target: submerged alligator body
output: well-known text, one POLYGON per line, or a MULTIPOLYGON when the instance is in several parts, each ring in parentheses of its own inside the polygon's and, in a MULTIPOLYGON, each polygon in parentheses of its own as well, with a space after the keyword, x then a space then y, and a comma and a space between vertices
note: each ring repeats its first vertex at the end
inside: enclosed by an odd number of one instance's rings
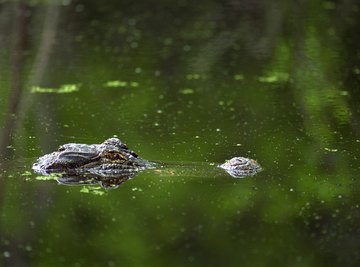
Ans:
MULTIPOLYGON (((104 187, 111 188, 116 187, 132 177, 138 172, 149 169, 160 169, 167 165, 145 160, 141 158, 133 151, 117 138, 113 137, 106 140, 101 144, 90 144, 92 145, 71 143, 60 146, 58 150, 49 154, 42 156, 32 166, 33 170, 44 175, 49 175, 54 173, 61 174, 58 181, 64 184, 80 184, 99 183, 104 187), (110 180, 110 183, 105 183, 110 180)), ((254 160, 242 157, 236 157, 227 161, 223 164, 216 166, 224 170, 234 177, 240 178, 254 175, 261 170, 261 166, 254 160)))

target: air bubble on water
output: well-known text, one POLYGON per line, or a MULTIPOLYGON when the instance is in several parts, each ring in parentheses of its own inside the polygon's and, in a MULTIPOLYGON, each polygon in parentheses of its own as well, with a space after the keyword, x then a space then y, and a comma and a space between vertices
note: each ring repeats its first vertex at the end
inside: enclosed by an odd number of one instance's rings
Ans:
POLYGON ((5 252, 4 250, 3 255, 5 258, 9 258, 11 256, 10 252, 6 251, 5 252))

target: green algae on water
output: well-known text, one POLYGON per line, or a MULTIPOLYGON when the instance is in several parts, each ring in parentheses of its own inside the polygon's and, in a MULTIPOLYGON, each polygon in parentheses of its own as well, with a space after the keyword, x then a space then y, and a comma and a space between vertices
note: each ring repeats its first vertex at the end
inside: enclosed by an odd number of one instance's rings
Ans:
POLYGON ((79 91, 80 84, 66 84, 62 85, 58 88, 47 87, 33 86, 31 88, 31 92, 34 93, 54 93, 61 94, 70 93, 74 92, 79 91))
POLYGON ((117 80, 112 80, 104 83, 104 87, 111 88, 116 88, 133 87, 138 87, 139 85, 139 83, 134 81, 129 82, 125 81, 117 80))
POLYGON ((44 181, 57 180, 58 177, 54 175, 50 175, 46 176, 36 176, 35 179, 37 180, 44 181))
POLYGON ((289 74, 284 72, 275 72, 266 76, 262 76, 258 77, 258 81, 260 82, 267 83, 278 83, 285 82, 289 81, 289 74))
POLYGON ((79 191, 82 193, 87 193, 100 196, 104 195, 106 192, 102 190, 102 188, 98 186, 83 186, 81 190, 79 191))
POLYGON ((189 94, 193 94, 194 93, 194 89, 188 88, 183 88, 185 89, 181 89, 180 92, 179 90, 180 94, 188 95, 189 94))

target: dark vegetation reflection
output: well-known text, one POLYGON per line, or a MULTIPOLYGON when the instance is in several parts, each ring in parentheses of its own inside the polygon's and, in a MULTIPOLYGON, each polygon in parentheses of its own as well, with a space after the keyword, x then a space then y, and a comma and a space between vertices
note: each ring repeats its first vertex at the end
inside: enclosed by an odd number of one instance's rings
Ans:
POLYGON ((131 266, 151 265, 194 266, 244 265, 253 266, 276 265, 309 266, 358 266, 360 259, 358 156, 360 143, 359 88, 360 83, 359 6, 358 1, 199 1, 195 4, 187 0, 171 1, 72 1, 21 0, 0 2, 0 127, 0 170, 0 238, 1 256, 4 266, 122 265, 131 266), (167 161, 220 162, 235 155, 258 159, 266 170, 255 178, 238 180, 230 179, 189 179, 190 174, 175 178, 160 178, 144 173, 103 197, 92 194, 81 194, 78 189, 57 186, 53 183, 36 180, 30 169, 35 158, 71 141, 82 143, 96 143, 116 133, 145 158, 167 161))

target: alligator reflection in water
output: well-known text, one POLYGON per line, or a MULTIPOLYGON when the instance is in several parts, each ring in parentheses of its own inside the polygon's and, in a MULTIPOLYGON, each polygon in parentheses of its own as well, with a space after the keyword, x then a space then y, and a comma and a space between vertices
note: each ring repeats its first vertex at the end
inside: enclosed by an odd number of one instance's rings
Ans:
MULTIPOLYGON (((71 143, 60 146, 58 151, 42 156, 34 163, 32 168, 38 173, 45 175, 56 174, 58 182, 62 184, 77 184, 81 185, 88 184, 99 184, 105 188, 115 188, 134 176, 138 173, 144 170, 154 170, 158 173, 171 173, 171 170, 182 169, 194 170, 194 168, 187 168, 181 164, 170 164, 153 162, 142 159, 117 138, 113 137, 106 140, 101 144, 91 144, 93 145, 71 143)), ((211 168, 222 169, 234 177, 241 178, 254 175, 261 170, 261 166, 254 160, 242 157, 235 157, 221 165, 209 164, 205 164, 208 171, 205 175, 211 175, 211 168)))
POLYGON ((129 171, 113 175, 108 175, 104 176, 98 175, 91 173, 78 173, 74 172, 74 173, 69 172, 56 175, 56 179, 59 184, 68 185, 99 185, 106 189, 113 189, 118 187, 125 182, 135 176, 139 172, 133 171, 129 171))

